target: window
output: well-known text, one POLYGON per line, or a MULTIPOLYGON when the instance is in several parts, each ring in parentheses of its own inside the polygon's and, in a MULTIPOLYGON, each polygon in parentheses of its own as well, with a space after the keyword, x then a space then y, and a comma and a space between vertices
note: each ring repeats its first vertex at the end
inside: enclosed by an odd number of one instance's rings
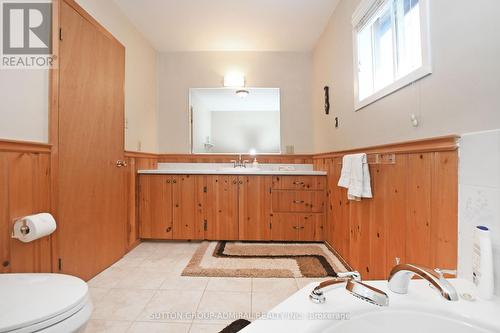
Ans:
POLYGON ((427 0, 363 0, 353 16, 353 20, 355 88, 355 109, 357 110, 431 73, 429 38, 427 18, 427 0))

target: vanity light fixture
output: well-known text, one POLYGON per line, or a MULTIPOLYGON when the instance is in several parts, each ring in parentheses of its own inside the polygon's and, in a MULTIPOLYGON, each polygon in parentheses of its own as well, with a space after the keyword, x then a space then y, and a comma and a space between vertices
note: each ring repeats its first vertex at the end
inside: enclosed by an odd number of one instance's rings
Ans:
POLYGON ((249 91, 244 89, 241 89, 236 91, 236 95, 242 98, 244 98, 248 96, 249 95, 249 91))
POLYGON ((245 86, 245 77, 243 73, 237 72, 228 72, 224 77, 224 87, 236 88, 240 88, 245 86))

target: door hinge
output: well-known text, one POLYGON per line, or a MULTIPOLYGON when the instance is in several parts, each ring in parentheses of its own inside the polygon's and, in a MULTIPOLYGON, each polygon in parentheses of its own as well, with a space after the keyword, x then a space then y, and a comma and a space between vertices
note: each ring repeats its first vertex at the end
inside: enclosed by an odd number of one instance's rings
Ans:
POLYGON ((203 192, 206 193, 208 192, 208 187, 206 186, 203 187, 203 192))
POLYGON ((208 222, 205 218, 204 223, 204 231, 207 231, 208 229, 208 222))
POLYGON ((60 258, 58 258, 58 270, 61 271, 62 271, 62 259, 60 258))
POLYGON ((270 229, 272 229, 272 223, 269 224, 270 229))
POLYGON ((59 31, 59 40, 62 41, 63 39, 63 35, 62 28, 60 28, 59 31))

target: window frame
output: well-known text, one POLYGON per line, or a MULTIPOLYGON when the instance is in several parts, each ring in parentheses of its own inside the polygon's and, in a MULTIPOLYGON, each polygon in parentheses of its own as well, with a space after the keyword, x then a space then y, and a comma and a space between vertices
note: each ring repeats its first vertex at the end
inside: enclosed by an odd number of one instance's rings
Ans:
MULTIPOLYGON (((354 110, 358 111, 375 102, 431 74, 432 74, 432 67, 431 50, 429 20, 429 0, 419 0, 420 12, 420 28, 422 60, 422 65, 418 68, 403 76, 395 80, 395 81, 361 100, 359 98, 359 83, 358 50, 358 34, 361 21, 364 20, 368 22, 372 20, 374 16, 379 14, 381 8, 385 7, 391 0, 363 0, 356 9, 352 17, 353 59, 354 89, 354 110), (378 9, 373 10, 374 6, 378 9)), ((393 52, 397 54, 397 47, 393 52)), ((393 62, 398 62, 396 57, 393 62)), ((393 69, 396 69, 396 64, 393 69)))

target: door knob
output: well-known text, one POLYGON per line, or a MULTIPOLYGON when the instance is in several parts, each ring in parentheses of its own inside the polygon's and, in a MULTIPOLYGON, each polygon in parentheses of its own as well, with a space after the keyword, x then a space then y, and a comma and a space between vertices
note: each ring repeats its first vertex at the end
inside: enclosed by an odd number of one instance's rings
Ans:
POLYGON ((115 165, 117 165, 115 166, 119 168, 123 167, 127 167, 128 163, 124 160, 117 160, 115 165))

